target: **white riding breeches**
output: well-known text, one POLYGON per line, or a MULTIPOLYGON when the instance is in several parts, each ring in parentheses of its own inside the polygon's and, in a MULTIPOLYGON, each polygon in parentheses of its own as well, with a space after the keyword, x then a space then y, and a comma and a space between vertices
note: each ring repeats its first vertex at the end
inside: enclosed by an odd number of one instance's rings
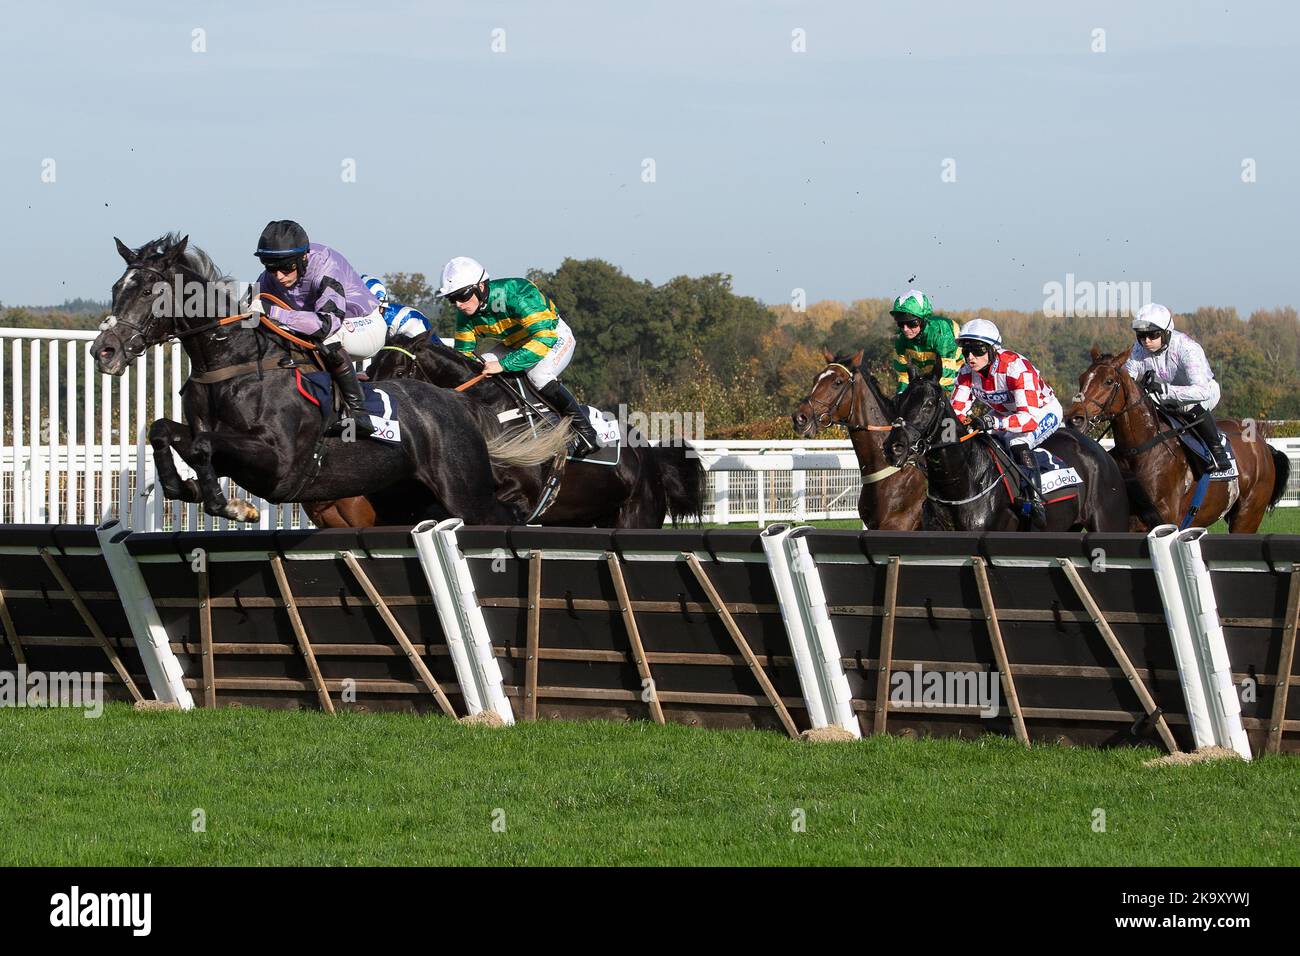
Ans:
MULTIPOLYGON (((559 318, 555 331, 556 343, 537 363, 527 370, 528 377, 535 387, 541 388, 558 378, 571 361, 575 345, 572 331, 563 320, 559 318)), ((494 356, 499 360, 512 350, 501 344, 497 344, 485 354, 494 356)))
POLYGON ((344 349, 357 361, 372 357, 385 344, 388 328, 380 311, 376 310, 365 316, 345 318, 335 332, 323 341, 328 344, 341 343, 344 349))

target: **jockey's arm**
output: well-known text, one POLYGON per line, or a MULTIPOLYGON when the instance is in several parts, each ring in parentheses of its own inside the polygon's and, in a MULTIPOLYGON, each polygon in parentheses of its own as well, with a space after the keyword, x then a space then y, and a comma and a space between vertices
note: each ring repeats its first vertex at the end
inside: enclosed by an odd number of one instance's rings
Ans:
POLYGON ((1181 366, 1189 381, 1188 385, 1168 385, 1167 390, 1170 397, 1181 404, 1201 403, 1211 400, 1214 394, 1212 383, 1213 375, 1201 344, 1186 338, 1181 356, 1181 366))
POLYGON ((523 315, 518 321, 526 336, 502 358, 501 365, 506 371, 517 372, 526 371, 543 358, 557 342, 556 330, 558 323, 557 313, 541 291, 531 284, 520 296, 517 303, 523 315))
POLYGON ((897 378, 897 383, 896 394, 900 394, 908 387, 909 381, 909 377, 907 361, 904 352, 898 351, 896 346, 895 356, 892 362, 892 368, 897 378))
POLYGON ((951 405, 958 418, 964 418, 969 412, 973 403, 973 396, 971 384, 971 374, 968 372, 957 375, 956 384, 951 399, 951 405))
POLYGON ((346 300, 342 284, 331 276, 323 276, 311 311, 286 309, 273 304, 267 307, 266 312, 268 318, 287 329, 307 335, 323 334, 326 338, 339 327, 345 314, 346 300))
POLYGON ((466 316, 458 311, 457 314, 454 335, 454 347, 456 351, 467 355, 474 356, 476 349, 476 335, 472 316, 466 316))
POLYGON ((1008 380, 1016 412, 998 420, 999 429, 1015 433, 1033 433, 1038 426, 1038 421, 1033 414, 1042 408, 1042 395, 1037 378, 1032 370, 1027 369, 1019 375, 1008 380))
POLYGON ((1139 381, 1144 369, 1143 364, 1139 356, 1139 351, 1140 347, 1136 342, 1130 351, 1130 356, 1125 362, 1123 367, 1126 372, 1135 382, 1139 381))

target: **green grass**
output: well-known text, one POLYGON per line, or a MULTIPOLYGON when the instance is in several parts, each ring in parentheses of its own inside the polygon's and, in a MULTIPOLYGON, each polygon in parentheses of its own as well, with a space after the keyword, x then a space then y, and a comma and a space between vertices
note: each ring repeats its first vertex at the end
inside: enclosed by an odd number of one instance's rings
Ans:
POLYGON ((114 704, 93 721, 72 710, 0 710, 0 865, 264 864, 822 864, 1293 865, 1300 864, 1299 775, 1294 757, 1144 769, 1152 749, 1100 751, 1042 746, 1029 751, 1001 737, 971 741, 876 738, 853 744, 808 745, 766 732, 727 732, 645 724, 548 722, 505 729, 470 728, 438 716, 256 711, 137 712, 114 704), (192 813, 202 808, 207 832, 191 832, 192 813), (1105 810, 1105 832, 1093 832, 1096 809, 1105 810), (794 832, 794 811, 804 812, 807 832, 794 832), (493 831, 493 813, 504 811, 505 832, 493 831))

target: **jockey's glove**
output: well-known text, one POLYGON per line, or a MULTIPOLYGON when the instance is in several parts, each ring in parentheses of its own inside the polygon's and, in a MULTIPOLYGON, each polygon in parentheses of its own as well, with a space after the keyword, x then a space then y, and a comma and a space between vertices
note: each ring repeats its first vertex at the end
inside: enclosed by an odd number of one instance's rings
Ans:
POLYGON ((997 430, 997 420, 996 416, 990 413, 985 413, 971 418, 968 423, 970 428, 987 432, 992 432, 997 430))
POLYGON ((255 294, 249 304, 246 311, 252 315, 266 315, 265 305, 259 296, 255 294))

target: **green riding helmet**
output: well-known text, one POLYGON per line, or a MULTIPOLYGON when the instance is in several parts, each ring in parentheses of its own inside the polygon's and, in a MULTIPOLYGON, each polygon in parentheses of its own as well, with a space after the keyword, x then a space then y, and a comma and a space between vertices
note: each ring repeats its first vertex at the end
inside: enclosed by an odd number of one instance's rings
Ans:
POLYGON ((896 319, 901 315, 911 316, 920 319, 923 323, 933 315, 933 307, 927 296, 921 291, 913 289, 895 299, 890 311, 892 316, 896 319))

